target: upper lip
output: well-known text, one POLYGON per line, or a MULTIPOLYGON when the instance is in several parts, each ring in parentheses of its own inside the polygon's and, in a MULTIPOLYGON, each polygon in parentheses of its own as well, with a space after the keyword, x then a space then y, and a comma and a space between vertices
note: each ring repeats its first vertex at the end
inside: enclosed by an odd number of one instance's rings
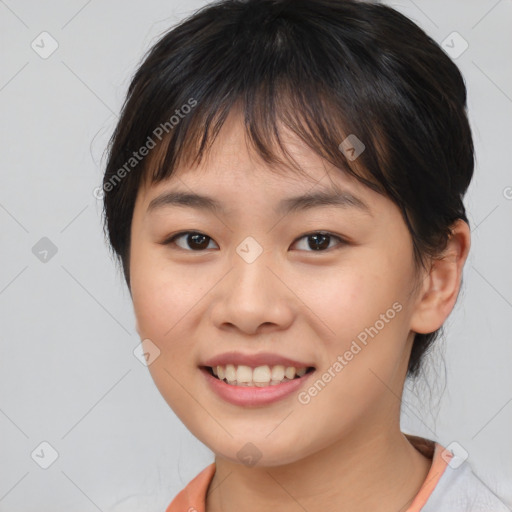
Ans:
POLYGON ((271 366, 282 365, 286 367, 305 368, 314 367, 310 363, 298 361, 278 354, 262 352, 263 353, 249 354, 234 351, 232 352, 228 352, 217 355, 203 362, 200 366, 207 366, 211 367, 220 366, 224 366, 228 364, 239 365, 243 365, 253 367, 263 366, 266 365, 271 366))

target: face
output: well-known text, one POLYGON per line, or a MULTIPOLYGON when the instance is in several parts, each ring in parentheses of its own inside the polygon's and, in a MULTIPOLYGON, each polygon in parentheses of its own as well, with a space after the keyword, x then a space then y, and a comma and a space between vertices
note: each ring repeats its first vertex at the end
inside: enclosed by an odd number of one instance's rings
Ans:
POLYGON ((245 145, 241 120, 230 114, 207 159, 197 168, 180 168, 169 180, 139 189, 132 222, 130 257, 131 290, 139 335, 158 355, 148 367, 159 391, 188 429, 220 457, 241 463, 249 456, 268 466, 291 463, 349 439, 363 439, 396 427, 399 416, 399 402, 412 341, 411 322, 415 305, 412 291, 415 275, 411 237, 396 205, 329 164, 289 133, 283 132, 288 150, 308 175, 304 177, 288 169, 272 170, 245 145), (170 192, 204 195, 219 203, 215 210, 198 201, 178 201, 164 195, 170 192), (297 196, 337 192, 338 202, 293 201, 297 196))

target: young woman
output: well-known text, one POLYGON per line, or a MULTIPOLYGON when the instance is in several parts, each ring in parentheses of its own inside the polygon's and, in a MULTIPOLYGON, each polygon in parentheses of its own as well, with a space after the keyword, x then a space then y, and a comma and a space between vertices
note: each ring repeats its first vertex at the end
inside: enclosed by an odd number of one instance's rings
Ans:
POLYGON ((120 261, 133 301, 138 331, 149 352, 158 354, 148 367, 165 400, 192 433, 215 453, 215 459, 170 504, 167 512, 297 511, 504 511, 508 508, 475 476, 469 466, 433 440, 406 435, 400 431, 400 405, 405 378, 417 376, 424 355, 455 305, 470 244, 470 232, 463 202, 474 168, 473 143, 466 113, 466 88, 459 70, 437 44, 412 22, 388 6, 351 0, 223 0, 209 4, 163 36, 146 57, 132 81, 119 123, 113 136, 103 185, 105 226, 112 249, 120 261))

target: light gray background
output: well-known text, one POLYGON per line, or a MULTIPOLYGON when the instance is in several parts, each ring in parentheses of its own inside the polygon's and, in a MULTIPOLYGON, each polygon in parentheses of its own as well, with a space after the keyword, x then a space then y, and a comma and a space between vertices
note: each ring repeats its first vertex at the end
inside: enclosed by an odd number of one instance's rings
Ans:
MULTIPOLYGON (((0 36, 1 40, 0 93, 1 116, 0 259, 0 511, 163 511, 177 492, 214 458, 210 451, 188 433, 158 393, 146 368, 132 353, 139 341, 129 294, 107 251, 101 228, 101 204, 92 193, 101 182, 104 161, 101 157, 116 121, 129 80, 141 58, 159 34, 205 3, 197 0, 93 1, 66 1, 0 0, 0 36), (60 45, 52 55, 44 60, 30 46, 46 30, 60 45), (57 254, 42 263, 31 250, 45 236, 57 247, 57 254), (49 460, 50 449, 38 446, 45 440, 59 453, 56 461, 45 471, 35 461, 49 460)), ((456 30, 470 45, 456 60, 468 84, 470 115, 477 152, 476 174, 466 200, 473 232, 471 253, 464 272, 464 289, 446 327, 446 341, 439 344, 432 362, 446 361, 447 380, 434 373, 406 392, 403 407, 403 430, 436 439, 446 446, 455 440, 466 449, 477 474, 512 505, 512 348, 510 326, 512 315, 512 175, 510 167, 512 95, 511 54, 512 1, 508 0, 446 1, 403 0, 389 3, 414 20, 439 43, 456 30)))

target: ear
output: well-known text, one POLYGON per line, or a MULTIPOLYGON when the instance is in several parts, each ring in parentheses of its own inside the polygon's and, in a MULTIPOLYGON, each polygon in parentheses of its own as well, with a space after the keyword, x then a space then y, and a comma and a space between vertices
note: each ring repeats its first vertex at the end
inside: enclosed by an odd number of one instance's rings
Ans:
POLYGON ((440 328, 452 310, 456 302, 460 287, 463 268, 469 252, 471 236, 468 224, 459 218, 451 227, 451 234, 447 246, 441 255, 431 261, 430 271, 426 274, 417 296, 417 300, 411 322, 410 328, 413 332, 426 334, 430 333, 440 328))

